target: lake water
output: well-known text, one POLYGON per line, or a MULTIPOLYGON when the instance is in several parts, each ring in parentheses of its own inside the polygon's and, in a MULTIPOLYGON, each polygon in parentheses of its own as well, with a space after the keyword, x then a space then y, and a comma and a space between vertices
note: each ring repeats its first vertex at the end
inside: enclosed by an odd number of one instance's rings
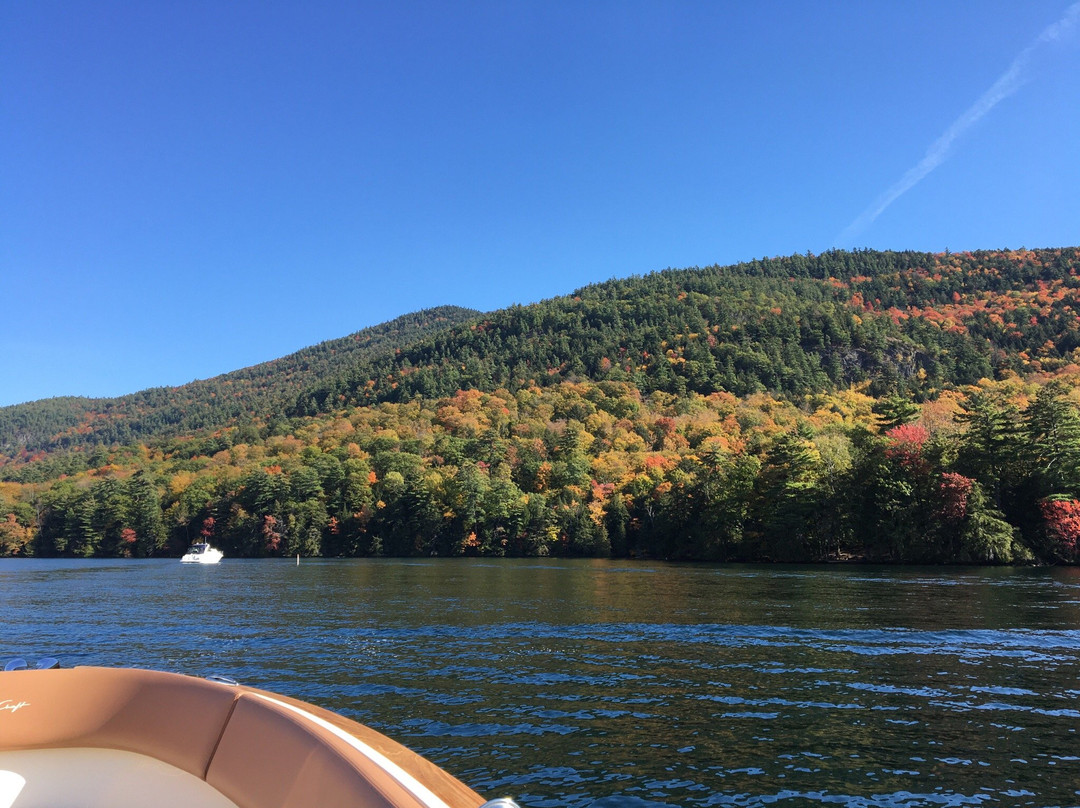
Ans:
POLYGON ((0 658, 58 656, 63 665, 140 666, 200 675, 217 674, 328 706, 414 747, 487 796, 512 795, 524 806, 849 806, 1080 806, 1080 569, 691 566, 607 561, 457 560, 226 561, 212 568, 167 561, 0 560, 0 658))

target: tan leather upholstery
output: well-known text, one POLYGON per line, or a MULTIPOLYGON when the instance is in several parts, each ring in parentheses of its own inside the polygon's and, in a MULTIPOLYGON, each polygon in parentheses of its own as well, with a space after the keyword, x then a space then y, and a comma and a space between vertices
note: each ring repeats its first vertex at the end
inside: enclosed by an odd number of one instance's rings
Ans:
POLYGON ((201 778, 241 808, 290 808, 363 806, 373 808, 422 808, 430 790, 435 808, 440 801, 450 808, 476 808, 484 801, 478 794, 433 764, 371 729, 319 708, 272 694, 174 674, 124 669, 80 668, 42 671, 0 672, 0 750, 63 748, 99 748, 123 750, 152 757, 201 778), (381 765, 388 760, 408 773, 400 779, 381 765), (355 740, 338 737, 342 730, 355 740), (319 726, 320 719, 333 727, 319 726))
POLYGON ((0 703, 7 703, 0 707, 0 749, 23 749, 69 747, 110 748, 144 754, 203 778, 236 696, 235 689, 198 679, 159 672, 121 669, 80 668, 46 671, 13 671, 0 674, 0 703), (19 702, 26 705, 12 710, 19 702))
POLYGON ((207 782, 240 806, 276 806, 280 808, 304 808, 308 806, 343 807, 357 805, 373 808, 420 808, 421 804, 385 773, 347 747, 340 739, 325 736, 309 723, 279 706, 252 695, 243 695, 238 702, 207 774, 207 782))
POLYGON ((284 696, 245 687, 245 692, 266 696, 302 710, 340 729, 372 748, 392 762, 408 772, 423 785, 435 793, 452 808, 459 806, 477 806, 483 803, 483 798, 470 788, 427 759, 418 755, 410 749, 375 730, 351 720, 341 715, 314 705, 284 696))

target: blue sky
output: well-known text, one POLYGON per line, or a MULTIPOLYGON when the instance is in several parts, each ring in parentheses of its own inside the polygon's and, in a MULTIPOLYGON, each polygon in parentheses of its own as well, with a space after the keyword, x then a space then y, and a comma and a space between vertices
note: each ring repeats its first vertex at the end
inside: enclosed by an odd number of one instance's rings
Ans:
POLYGON ((591 282, 657 270, 843 247, 939 250, 1080 245, 1080 5, 1065 1, 671 2, 288 2, 7 0, 0 13, 0 405, 59 395, 109 396, 211 376, 273 358, 419 309, 448 303, 485 310, 562 295, 591 282))

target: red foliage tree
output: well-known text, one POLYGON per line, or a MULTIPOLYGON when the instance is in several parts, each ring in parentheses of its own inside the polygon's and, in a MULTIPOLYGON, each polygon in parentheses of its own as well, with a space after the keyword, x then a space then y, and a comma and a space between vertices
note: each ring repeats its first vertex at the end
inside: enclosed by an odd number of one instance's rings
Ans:
POLYGON ((919 450, 929 437, 928 431, 923 427, 914 423, 904 423, 886 431, 886 437, 890 439, 894 445, 901 446, 909 446, 919 450))
POLYGON ((888 430, 885 434, 890 443, 886 449, 886 455, 889 459, 898 461, 901 465, 915 471, 921 470, 926 465, 922 455, 922 448, 929 437, 928 431, 922 426, 911 423, 905 423, 888 430))
POLYGON ((947 472, 942 474, 940 485, 940 493, 941 497, 940 514, 944 520, 954 523, 962 521, 967 515, 968 498, 975 480, 953 472, 947 472))
POLYGON ((278 530, 278 520, 272 515, 264 515, 262 529, 262 534, 264 538, 265 548, 268 552, 276 552, 280 549, 282 536, 278 530))
POLYGON ((1080 500, 1057 500, 1045 499, 1038 503, 1048 536, 1055 542, 1057 552, 1068 561, 1077 559, 1078 542, 1080 544, 1080 500))

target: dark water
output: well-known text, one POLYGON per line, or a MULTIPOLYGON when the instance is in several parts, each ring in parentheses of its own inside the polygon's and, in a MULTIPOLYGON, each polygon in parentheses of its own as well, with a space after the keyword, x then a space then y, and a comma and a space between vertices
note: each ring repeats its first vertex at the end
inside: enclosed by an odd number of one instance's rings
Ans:
POLYGON ((202 675, 216 673, 331 707, 403 741, 489 796, 511 795, 527 806, 850 806, 1080 806, 1080 569, 957 569, 829 567, 710 567, 582 561, 306 561, 302 564, 227 560, 217 567, 182 566, 176 561, 130 562, 0 561, 0 657, 55 655, 64 663, 152 667, 202 675))

